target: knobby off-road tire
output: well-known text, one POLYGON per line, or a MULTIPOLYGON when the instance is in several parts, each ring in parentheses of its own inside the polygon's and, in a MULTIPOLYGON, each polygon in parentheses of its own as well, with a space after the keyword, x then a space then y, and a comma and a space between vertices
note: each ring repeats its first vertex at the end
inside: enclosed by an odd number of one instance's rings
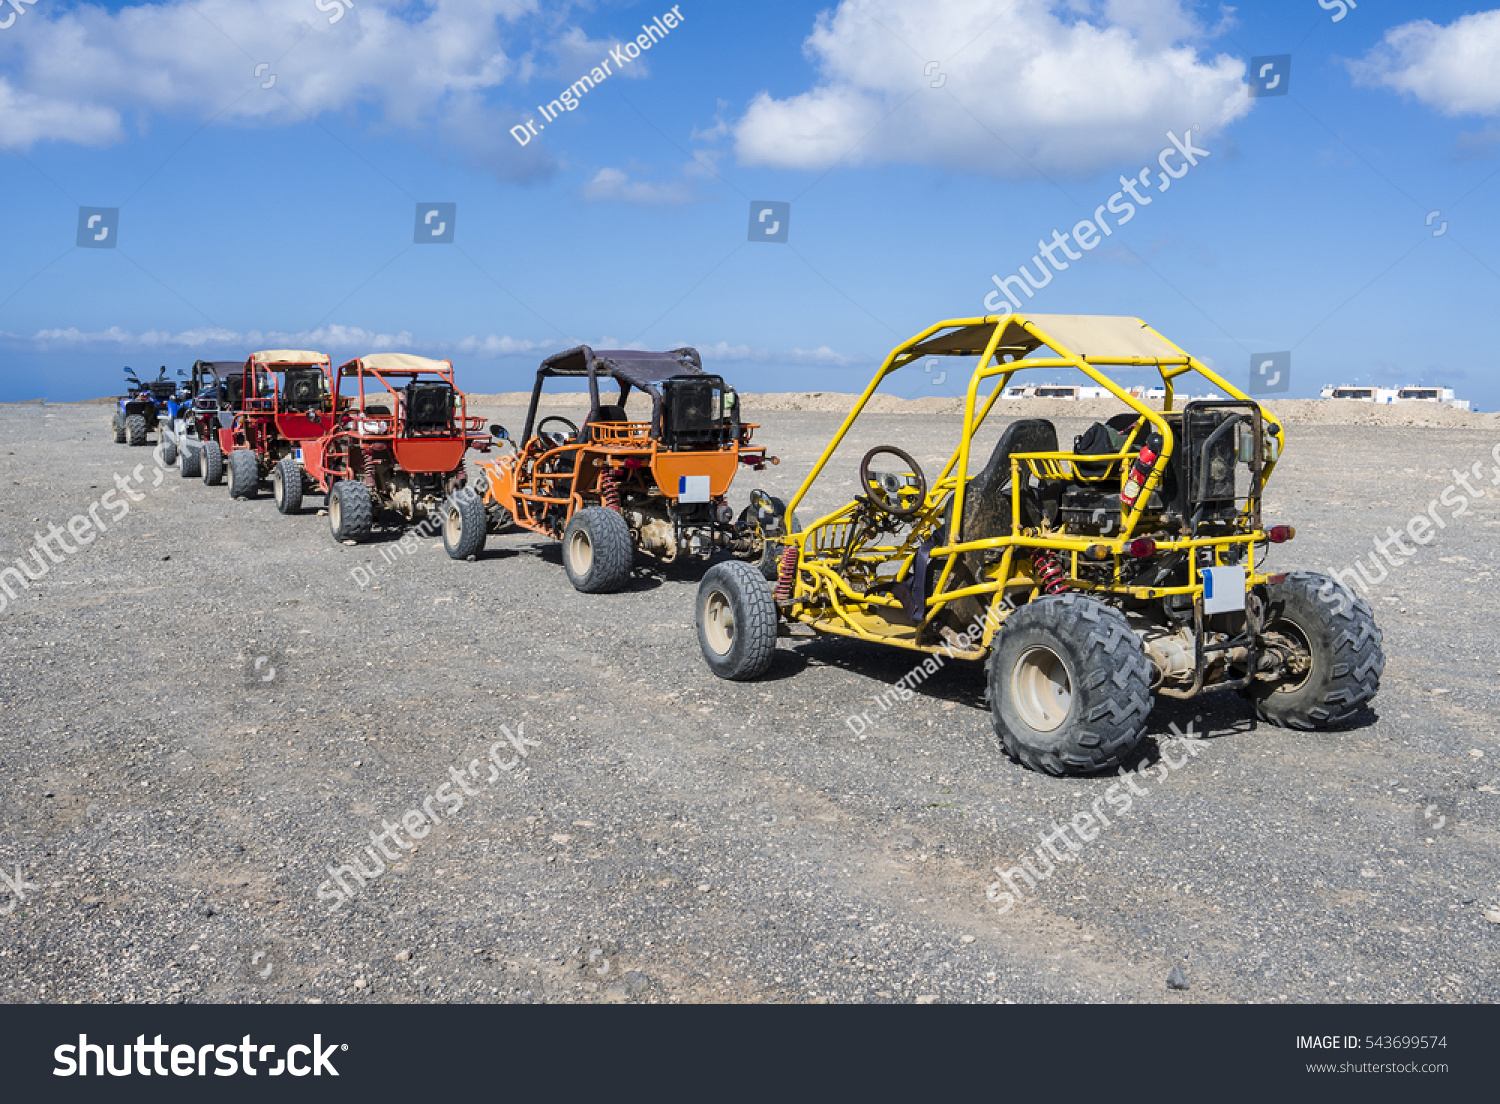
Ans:
POLYGON ((179 471, 182 478, 186 479, 198 477, 201 471, 201 464, 202 452, 201 447, 185 441, 181 445, 179 452, 179 471))
POLYGON ((177 462, 179 453, 176 438, 163 430, 161 434, 161 463, 166 467, 174 466, 177 462))
POLYGON ((257 458, 253 451, 246 449, 236 449, 229 455, 229 492, 232 498, 254 498, 258 487, 260 479, 257 458))
POLYGON ((126 425, 123 417, 117 410, 111 419, 111 424, 115 439, 117 444, 126 442, 126 425))
POLYGON ((1104 603, 1075 593, 1036 599, 1010 615, 1000 631, 988 667, 993 726, 1006 753, 1027 766, 1052 775, 1095 774, 1113 770, 1127 760, 1140 742, 1152 706, 1150 661, 1123 614, 1104 603))
POLYGON ((626 585, 633 565, 634 547, 628 524, 620 513, 604 507, 588 507, 575 514, 567 524, 563 537, 562 560, 567 575, 574 588, 583 593, 608 593, 618 591, 626 585))
POLYGON ((213 439, 203 442, 201 461, 201 474, 204 484, 210 486, 217 486, 222 482, 224 470, 224 458, 222 450, 218 442, 213 439))
POLYGON ((1369 605, 1340 583, 1319 573, 1297 572, 1267 586, 1266 633, 1280 633, 1306 646, 1312 661, 1307 675, 1277 683, 1255 682, 1248 693, 1258 717, 1278 726, 1310 731, 1337 726, 1357 715, 1377 695, 1384 662, 1381 634, 1369 605))
POLYGON ((696 621, 699 644, 705 660, 715 675, 726 680, 743 681, 757 678, 767 670, 773 659, 777 637, 777 612, 771 586, 756 567, 742 561, 726 560, 714 565, 705 574, 699 586, 696 607, 696 621))
POLYGON ((465 488, 456 492, 443 503, 441 517, 444 547, 451 559, 465 560, 480 553, 484 547, 489 523, 485 505, 474 491, 465 488))
POLYGON ((147 442, 146 418, 142 415, 131 415, 126 418, 126 433, 129 445, 133 447, 145 446, 147 442))
POLYGON ((285 515, 292 515, 299 512, 302 504, 304 487, 301 467, 294 456, 288 456, 279 461, 273 471, 272 477, 274 497, 278 511, 285 515))
MULTIPOLYGON (((756 564, 763 577, 768 581, 775 582, 779 577, 781 557, 785 544, 777 543, 775 538, 768 540, 763 539, 762 553, 757 557, 743 561, 756 564)), ((737 518, 736 527, 742 531, 748 528, 760 535, 760 530, 753 507, 746 507, 737 518)), ((797 515, 791 514, 784 522, 785 533, 799 532, 801 527, 797 515)))
POLYGON ((338 541, 362 541, 368 537, 373 527, 373 504, 368 488, 360 481, 340 481, 334 485, 328 500, 328 514, 333 538, 338 541))

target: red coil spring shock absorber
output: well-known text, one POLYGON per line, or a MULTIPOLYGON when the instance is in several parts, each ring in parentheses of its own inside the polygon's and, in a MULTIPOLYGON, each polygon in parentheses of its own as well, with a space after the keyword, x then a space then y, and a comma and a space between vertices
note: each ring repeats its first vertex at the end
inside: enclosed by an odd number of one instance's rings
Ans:
POLYGON ((376 488, 375 473, 374 450, 368 443, 362 441, 360 447, 363 460, 363 480, 367 487, 373 492, 376 488))
POLYGON ((1054 554, 1050 551, 1037 549, 1032 552, 1033 565, 1042 590, 1049 595, 1057 595, 1068 591, 1067 576, 1054 554))
POLYGON ((789 545, 782 551, 779 568, 778 579, 773 596, 778 601, 791 599, 794 589, 798 556, 798 549, 793 545, 789 545))
POLYGON ((600 492, 602 505, 617 512, 620 510, 619 486, 623 478, 623 473, 612 470, 602 474, 600 480, 600 492))

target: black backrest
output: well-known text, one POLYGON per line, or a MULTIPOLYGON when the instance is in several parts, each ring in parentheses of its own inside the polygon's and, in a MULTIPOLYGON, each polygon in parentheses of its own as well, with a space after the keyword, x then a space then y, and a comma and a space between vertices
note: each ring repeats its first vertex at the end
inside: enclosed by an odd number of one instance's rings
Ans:
POLYGON ((1011 455, 1015 453, 1049 452, 1058 450, 1057 432, 1053 423, 1045 419, 1020 419, 1010 424, 999 439, 986 466, 968 481, 964 502, 961 541, 966 542, 1003 536, 1009 532, 1011 515, 1011 499, 1008 487, 1011 455))
POLYGON ((412 381, 405 390, 406 407, 405 428, 408 435, 442 435, 451 431, 455 404, 453 388, 445 382, 431 381, 412 381))
POLYGON ((280 404, 283 409, 293 411, 314 411, 320 408, 323 396, 324 373, 318 368, 293 368, 286 371, 283 382, 280 404))
POLYGON ((676 378, 663 381, 661 387, 663 396, 662 409, 661 442, 668 447, 713 444, 721 435, 720 413, 722 382, 716 377, 699 378, 676 378))

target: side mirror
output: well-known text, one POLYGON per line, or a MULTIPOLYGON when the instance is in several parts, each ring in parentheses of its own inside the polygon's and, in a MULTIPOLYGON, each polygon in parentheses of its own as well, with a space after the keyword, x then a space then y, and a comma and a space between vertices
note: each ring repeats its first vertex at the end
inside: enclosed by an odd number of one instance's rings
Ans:
POLYGON ((510 436, 505 428, 498 424, 490 424, 489 431, 492 437, 501 440, 510 440, 510 436))

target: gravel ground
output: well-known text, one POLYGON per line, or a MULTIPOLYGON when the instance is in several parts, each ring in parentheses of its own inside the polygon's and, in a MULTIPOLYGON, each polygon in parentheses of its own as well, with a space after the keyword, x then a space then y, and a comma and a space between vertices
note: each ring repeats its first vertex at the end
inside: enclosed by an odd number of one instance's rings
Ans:
MULTIPOLYGON (((478 563, 451 562, 432 538, 408 555, 393 539, 353 549, 334 543, 314 501, 294 519, 169 472, 155 488, 148 451, 114 444, 102 406, 0 406, 0 569, 30 552, 34 533, 83 513, 140 463, 141 501, 98 511, 108 529, 0 610, 0 911, 0 1001, 378 1001, 882 1001, 1461 1002, 1500 1000, 1500 752, 1494 627, 1500 490, 1492 488, 1372 592, 1388 660, 1376 710, 1345 732, 1305 736, 1257 725, 1236 696, 1160 705, 1150 720, 1155 738, 1191 722, 1204 738, 1180 767, 1154 766, 1133 808, 1004 913, 994 901, 995 871, 1029 852, 1049 825, 1094 807, 1112 780, 1054 780, 1006 760, 989 728, 979 668, 953 662, 859 737, 846 722, 910 668, 907 654, 839 640, 784 641, 764 681, 729 685, 708 674, 691 628, 698 567, 640 573, 627 593, 589 598, 568 586, 555 547, 524 533, 494 537, 478 563), (396 857, 335 909, 330 869, 366 855, 371 833, 434 800, 441 824, 396 857), (507 729, 526 753, 496 750, 506 772, 481 766, 507 729), (1191 988, 1167 989, 1175 966, 1191 988)), ((1268 520, 1295 523, 1299 539, 1273 553, 1277 568, 1344 566, 1440 496, 1461 467, 1494 474, 1495 429, 1302 426, 1270 488, 1268 520)), ((856 448, 886 440, 932 462, 956 433, 951 418, 918 413, 871 416, 833 466, 817 507, 852 489, 856 448)), ((839 421, 831 412, 770 413, 761 435, 785 461, 763 484, 788 495, 839 421)), ((518 431, 522 411, 489 410, 518 431)))

